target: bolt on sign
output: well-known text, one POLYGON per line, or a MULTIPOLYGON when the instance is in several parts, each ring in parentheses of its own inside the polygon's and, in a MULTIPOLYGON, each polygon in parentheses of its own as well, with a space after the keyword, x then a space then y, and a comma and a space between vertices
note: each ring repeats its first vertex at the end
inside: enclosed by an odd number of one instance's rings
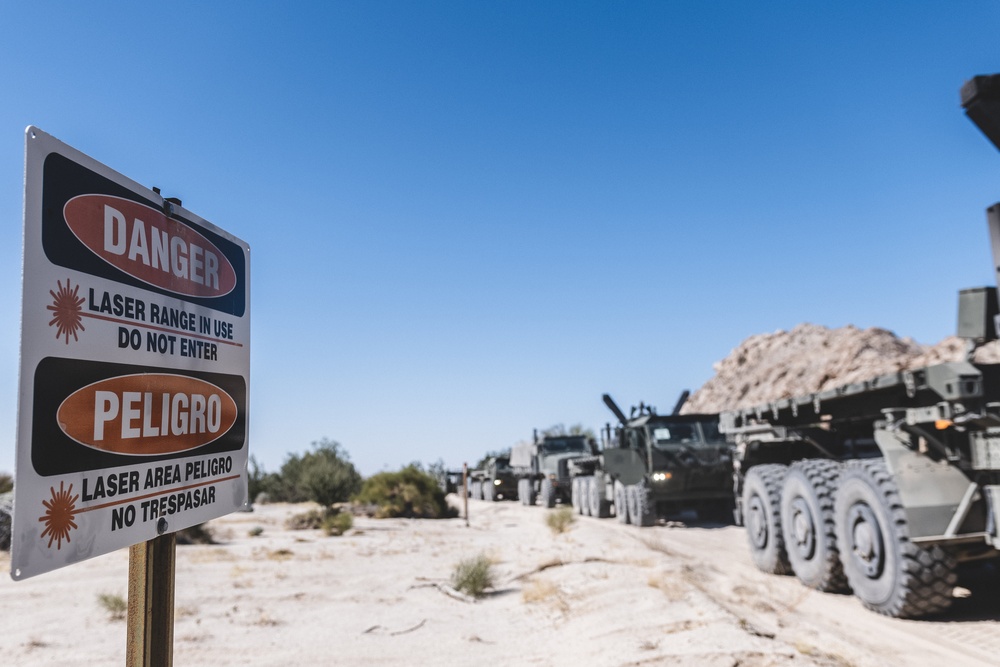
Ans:
POLYGON ((12 540, 11 577, 22 579, 141 542, 233 512, 247 504, 249 341, 249 249, 248 244, 32 126, 26 132, 23 298, 15 506, 12 540))

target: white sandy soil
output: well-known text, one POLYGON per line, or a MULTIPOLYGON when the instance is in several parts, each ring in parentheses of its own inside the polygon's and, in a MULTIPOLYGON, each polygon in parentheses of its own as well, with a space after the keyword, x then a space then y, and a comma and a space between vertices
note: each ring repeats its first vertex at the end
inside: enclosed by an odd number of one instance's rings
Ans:
MULTIPOLYGON (((287 531, 284 519, 308 506, 258 505, 253 513, 234 514, 209 523, 219 544, 177 547, 174 665, 483 665, 598 666, 652 665, 691 666, 980 666, 1000 663, 1000 586, 993 580, 979 587, 963 581, 970 595, 945 617, 925 622, 886 619, 864 609, 854 597, 816 593, 791 578, 760 574, 750 562, 742 529, 730 526, 670 524, 644 529, 579 516, 567 533, 554 534, 543 520, 548 510, 506 502, 469 501, 471 520, 379 520, 360 518, 344 537, 328 537, 317 531, 287 531), (485 598, 471 603, 445 593, 456 562, 483 553, 493 559, 497 585, 485 598)), ((100 594, 126 595, 128 551, 120 551, 21 582, 0 579, 0 663, 7 665, 123 664, 126 622, 112 619, 98 601, 100 594)), ((9 570, 9 555, 1 554, 0 567, 9 570)))

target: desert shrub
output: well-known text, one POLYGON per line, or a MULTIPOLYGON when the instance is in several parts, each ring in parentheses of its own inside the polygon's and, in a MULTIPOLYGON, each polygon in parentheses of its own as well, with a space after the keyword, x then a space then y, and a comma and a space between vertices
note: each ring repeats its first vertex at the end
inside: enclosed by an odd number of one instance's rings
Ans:
POLYGON ((477 598, 482 597, 486 589, 493 588, 494 582, 493 561, 483 553, 474 557, 461 560, 454 568, 451 579, 452 587, 473 597, 477 598))
POLYGON ((444 492, 433 477, 416 466, 410 465, 397 472, 387 472, 379 473, 367 479, 356 498, 358 502, 376 506, 375 517, 380 518, 397 517, 420 518, 443 518, 457 515, 457 512, 447 505, 444 492))
POLYGON ((325 512, 319 509, 312 509, 305 512, 295 514, 288 517, 285 522, 285 527, 290 530, 304 530, 317 529, 321 528, 325 517, 325 512))
POLYGON ((14 478, 10 474, 4 473, 0 473, 0 494, 7 493, 13 491, 14 485, 14 478))
POLYGON ((212 531, 206 524, 202 523, 177 531, 176 536, 177 544, 185 545, 198 544, 215 544, 214 537, 212 531))
POLYGON ((342 512, 330 514, 325 517, 322 522, 322 529, 327 536, 338 536, 342 535, 353 526, 353 517, 350 513, 342 512))
POLYGON ((276 502, 295 502, 314 501, 327 507, 337 502, 346 501, 361 489, 362 478, 350 461, 347 452, 336 442, 325 439, 313 443, 313 450, 302 455, 292 454, 288 456, 279 473, 264 473, 260 468, 250 470, 253 482, 249 494, 254 498, 264 492, 270 500, 276 502))
POLYGON ((124 620, 128 608, 127 601, 123 596, 115 594, 98 594, 98 603, 108 613, 111 620, 124 620))
POLYGON ((545 520, 546 524, 554 534, 560 534, 566 532, 574 523, 576 518, 573 509, 565 506, 560 508, 546 513, 545 520))
POLYGON ((324 509, 315 509, 292 515, 286 520, 285 525, 289 530, 303 530, 322 529, 327 536, 337 536, 341 535, 353 526, 353 516, 349 513, 340 511, 334 508, 326 508, 324 509))
POLYGON ((251 501, 255 503, 269 502, 276 490, 280 489, 281 485, 281 477, 276 473, 267 473, 264 469, 258 462, 252 454, 248 461, 248 496, 251 501))
POLYGON ((255 526, 248 531, 248 537, 257 537, 263 534, 264 528, 260 526, 255 526))

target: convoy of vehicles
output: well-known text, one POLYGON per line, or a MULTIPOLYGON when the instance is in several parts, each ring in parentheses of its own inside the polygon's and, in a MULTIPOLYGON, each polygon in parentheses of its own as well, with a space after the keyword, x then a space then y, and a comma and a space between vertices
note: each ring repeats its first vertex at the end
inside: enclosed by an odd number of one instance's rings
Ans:
MULTIPOLYGON (((700 518, 718 519, 730 514, 745 530, 752 559, 759 569, 770 573, 795 575, 803 584, 820 591, 851 591, 870 610, 893 617, 918 617, 943 611, 952 603, 958 568, 962 563, 1000 561, 1000 364, 973 364, 975 348, 997 338, 1000 321, 996 287, 984 287, 960 292, 958 335, 968 342, 966 359, 888 374, 829 390, 711 414, 680 414, 684 396, 669 416, 641 404, 627 417, 607 394, 603 400, 620 422, 613 430, 608 426, 600 451, 576 444, 574 453, 545 466, 546 439, 512 455, 522 501, 531 505, 539 492, 548 508, 567 495, 578 513, 601 518, 615 515, 619 521, 646 527, 678 510, 697 511, 700 518)), ((1000 75, 973 78, 961 89, 962 103, 968 116, 1000 150, 1000 75)), ((995 266, 1000 277, 1000 203, 987 210, 995 266)))
POLYGON ((517 481, 517 497, 523 505, 534 505, 537 499, 542 506, 552 508, 559 502, 567 504, 571 501, 570 482, 570 464, 582 457, 591 456, 597 452, 596 442, 584 435, 546 435, 540 438, 536 430, 532 442, 518 445, 512 448, 510 459, 517 481))

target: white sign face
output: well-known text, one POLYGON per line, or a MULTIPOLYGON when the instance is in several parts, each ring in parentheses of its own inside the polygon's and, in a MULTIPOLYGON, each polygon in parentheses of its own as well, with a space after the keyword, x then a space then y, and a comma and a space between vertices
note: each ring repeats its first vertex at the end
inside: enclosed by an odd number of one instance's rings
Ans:
POLYGON ((19 411, 11 577, 22 579, 141 542, 233 512, 247 504, 248 410, 250 341, 249 248, 246 243, 31 126, 26 131, 24 254, 19 411))

